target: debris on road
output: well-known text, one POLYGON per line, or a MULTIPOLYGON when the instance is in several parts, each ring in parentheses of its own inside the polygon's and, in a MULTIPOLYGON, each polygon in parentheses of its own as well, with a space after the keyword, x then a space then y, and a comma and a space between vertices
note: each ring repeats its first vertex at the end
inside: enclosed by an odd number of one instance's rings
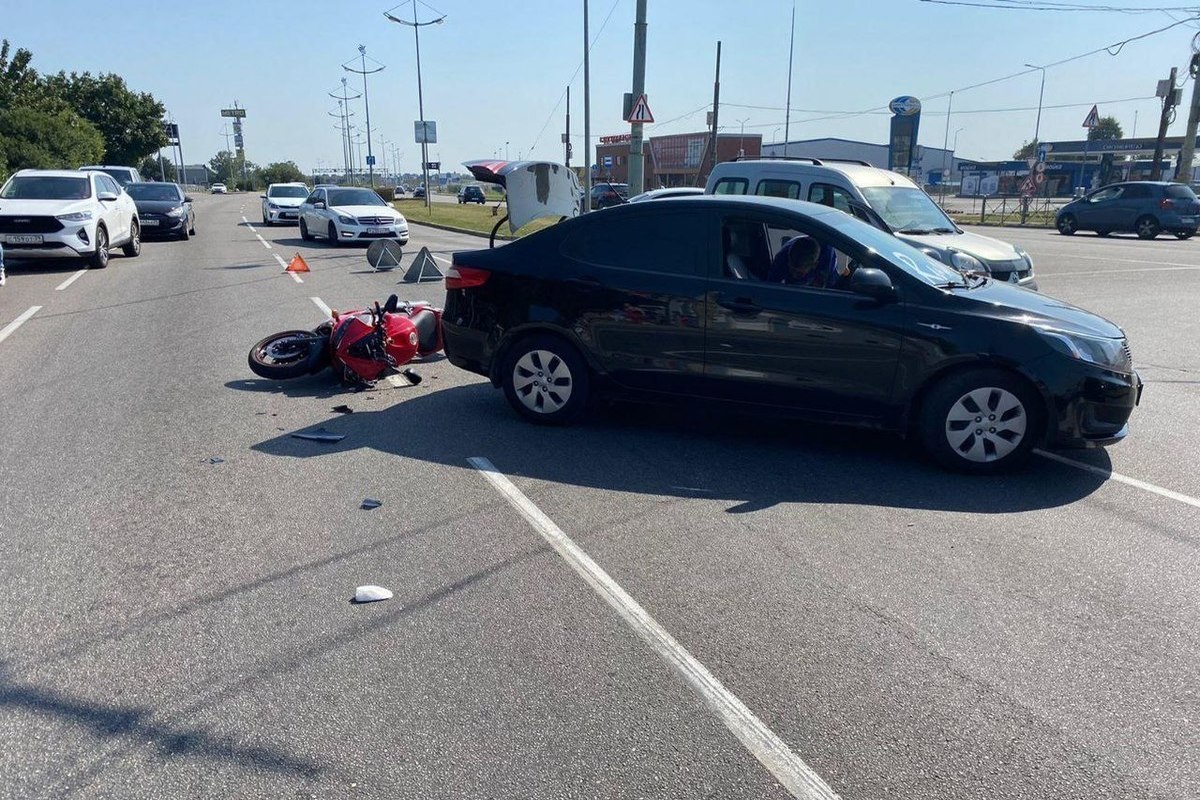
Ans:
POLYGON ((382 506, 382 502, 376 499, 370 498, 366 498, 362 501, 361 508, 364 510, 371 510, 382 506))
POLYGON ((346 438, 344 434, 338 434, 330 432, 323 427, 311 432, 292 433, 292 438, 294 438, 325 443, 336 443, 346 438))
POLYGON ((401 374, 407 377, 412 386, 418 385, 422 380, 422 376, 413 369, 411 368, 405 368, 401 374))
POLYGON ((219 464, 224 463, 224 459, 220 457, 210 457, 207 461, 207 463, 215 465, 215 464, 219 464))
POLYGON ((354 413, 352 408, 347 405, 339 405, 332 408, 332 411, 343 414, 349 414, 354 413))
POLYGON ((394 595, 391 591, 383 587, 375 585, 363 585, 356 588, 353 602, 361 604, 391 599, 394 595))

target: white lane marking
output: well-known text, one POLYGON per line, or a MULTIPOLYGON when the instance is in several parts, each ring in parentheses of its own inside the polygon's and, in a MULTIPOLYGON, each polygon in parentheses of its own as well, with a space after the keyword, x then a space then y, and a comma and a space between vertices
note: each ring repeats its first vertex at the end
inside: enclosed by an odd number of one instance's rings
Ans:
POLYGON ((12 322, 0 330, 0 343, 5 340, 23 324, 27 321, 43 308, 42 306, 33 306, 26 311, 12 322))
POLYGON ((1200 499, 1180 493, 1112 471, 1108 471, 1094 466, 1036 448, 1035 453, 1045 458, 1108 478, 1194 507, 1200 508, 1200 499))
POLYGON ((473 457, 468 460, 540 534, 559 554, 624 620, 664 661, 675 670, 722 720, 725 725, 794 797, 810 800, 831 800, 838 797, 831 787, 748 708, 663 628, 595 562, 485 457, 473 457))
POLYGON ((332 309, 318 297, 310 297, 310 300, 328 317, 332 316, 332 309))
POLYGON ((273 255, 276 260, 282 267, 286 269, 289 264, 277 253, 273 253, 273 255))
POLYGON ((266 241, 261 235, 256 234, 256 237, 265 248, 271 249, 271 244, 266 241))
POLYGON ((303 281, 297 273, 293 272, 288 273, 295 282, 303 284, 303 281))
POLYGON ((437 255, 433 255, 433 259, 434 258, 438 260, 449 264, 453 263, 451 259, 448 259, 437 255))
POLYGON ((249 222, 247 218, 244 215, 240 218, 242 218, 243 222, 249 225, 249 222))
POLYGON ((1164 267, 1157 267, 1086 271, 1054 273, 1049 274, 1043 273, 1037 273, 1037 279, 1084 276, 1091 276, 1132 273, 1139 273, 1163 271, 1200 271, 1200 266, 1166 266, 1164 267))
POLYGON ((83 269, 78 271, 55 288, 56 291, 60 291, 64 290, 89 270, 87 269, 83 269))
POLYGON ((1090 256, 1076 255, 1072 254, 1072 258, 1083 260, 1094 260, 1098 261, 1156 265, 1160 267, 1188 267, 1195 268, 1196 264, 1186 264, 1179 262, 1167 262, 1156 260, 1130 259, 1123 258, 1090 256))

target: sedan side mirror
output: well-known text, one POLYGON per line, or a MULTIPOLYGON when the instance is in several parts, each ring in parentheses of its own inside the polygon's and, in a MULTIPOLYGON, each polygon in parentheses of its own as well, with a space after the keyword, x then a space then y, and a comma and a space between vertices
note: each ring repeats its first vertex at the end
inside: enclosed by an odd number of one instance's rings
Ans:
POLYGON ((108 202, 115 201, 119 198, 117 195, 111 192, 106 191, 102 191, 97 194, 97 199, 100 201, 104 201, 108 202))
POLYGON ((313 207, 317 209, 325 209, 326 205, 324 201, 317 201, 313 203, 313 207))
POLYGON ((259 196, 262 199, 268 199, 266 194, 263 194, 259 196))
POLYGON ((889 276, 880 269, 868 267, 859 267, 853 274, 850 281, 850 291, 873 298, 882 302, 894 299, 896 295, 895 288, 889 276))

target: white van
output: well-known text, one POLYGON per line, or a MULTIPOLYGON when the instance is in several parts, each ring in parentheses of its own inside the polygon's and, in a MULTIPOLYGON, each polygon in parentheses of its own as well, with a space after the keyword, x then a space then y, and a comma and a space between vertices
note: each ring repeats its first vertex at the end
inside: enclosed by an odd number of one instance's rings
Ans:
POLYGON ((717 164, 708 178, 705 194, 750 194, 804 200, 837 208, 884 229, 945 263, 960 269, 989 273, 995 280, 1013 283, 1031 289, 1037 289, 1032 259, 1023 249, 996 239, 962 231, 920 187, 903 175, 875 167, 864 161, 806 158, 745 159, 717 164))

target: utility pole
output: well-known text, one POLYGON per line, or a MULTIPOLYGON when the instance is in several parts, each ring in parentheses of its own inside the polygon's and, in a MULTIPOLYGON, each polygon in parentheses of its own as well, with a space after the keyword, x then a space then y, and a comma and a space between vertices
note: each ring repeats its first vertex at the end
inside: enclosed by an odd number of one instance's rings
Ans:
POLYGON ((566 89, 566 118, 564 140, 565 166, 570 170, 570 162, 572 149, 570 139, 570 86, 568 85, 566 89))
MULTIPOLYGON (((431 192, 429 184, 428 159, 429 129, 423 110, 423 95, 419 40, 419 31, 421 27, 430 25, 441 24, 446 18, 446 14, 427 22, 420 22, 418 17, 417 0, 412 0, 413 10, 413 22, 398 18, 385 10, 384 17, 395 23, 412 27, 414 32, 418 88, 418 100, 420 123, 422 131, 421 140, 423 186, 425 194, 425 204, 427 209, 431 209, 431 192)), ((434 141, 436 144, 436 135, 434 141)))
POLYGON ((1164 141, 1173 108, 1174 90, 1177 73, 1177 68, 1172 66, 1169 77, 1168 90, 1164 96, 1151 173, 1150 181, 1160 181, 1162 176, 1161 163, 1163 155, 1164 141))
MULTIPOLYGON (((716 66, 714 84, 711 136, 710 174, 715 167, 717 162, 718 128, 719 106, 719 84, 721 49, 721 43, 719 40, 717 44, 716 66)), ((698 173, 698 181, 702 173, 698 173)))
POLYGON ((369 100, 367 80, 367 75, 381 72, 385 67, 381 63, 377 69, 367 70, 365 62, 366 46, 359 44, 358 49, 360 55, 362 70, 354 69, 343 63, 343 69, 349 72, 362 75, 363 79, 364 89, 362 96, 364 100, 366 123, 367 164, 371 188, 375 187, 374 168, 375 160, 372 147, 370 114, 369 109, 369 100))
POLYGON ((1200 72, 1200 51, 1193 54, 1189 67, 1189 71, 1193 79, 1193 90, 1187 125, 1174 180, 1185 185, 1190 185, 1192 176, 1194 153, 1197 130, 1200 125, 1200 80, 1197 76, 1200 72))
POLYGON ((786 106, 785 115, 785 125, 784 152, 783 154, 786 158, 787 152, 787 143, 789 139, 790 115, 790 108, 792 81, 795 25, 795 2, 793 1, 791 16, 789 59, 786 106))
POLYGON ((590 42, 589 37, 588 0, 583 0, 584 69, 584 125, 585 147, 585 176, 583 204, 583 209, 585 213, 591 210, 591 191, 592 187, 591 174, 591 167, 593 156, 591 148, 590 127, 590 79, 589 58, 590 42))
MULTIPOLYGON (((645 91, 646 31, 646 12, 647 0, 637 0, 634 33, 634 50, 632 95, 635 105, 645 91)), ((631 126, 631 132, 628 179, 630 197, 643 192, 644 186, 643 124, 635 121, 631 126)))
POLYGON ((339 108, 342 112, 342 119, 344 134, 344 143, 346 174, 346 180, 350 179, 354 159, 350 148, 349 117, 353 115, 349 110, 348 104, 350 100, 355 99, 363 95, 356 94, 352 96, 349 94, 347 78, 341 77, 341 94, 329 93, 329 96, 339 101, 339 108))

